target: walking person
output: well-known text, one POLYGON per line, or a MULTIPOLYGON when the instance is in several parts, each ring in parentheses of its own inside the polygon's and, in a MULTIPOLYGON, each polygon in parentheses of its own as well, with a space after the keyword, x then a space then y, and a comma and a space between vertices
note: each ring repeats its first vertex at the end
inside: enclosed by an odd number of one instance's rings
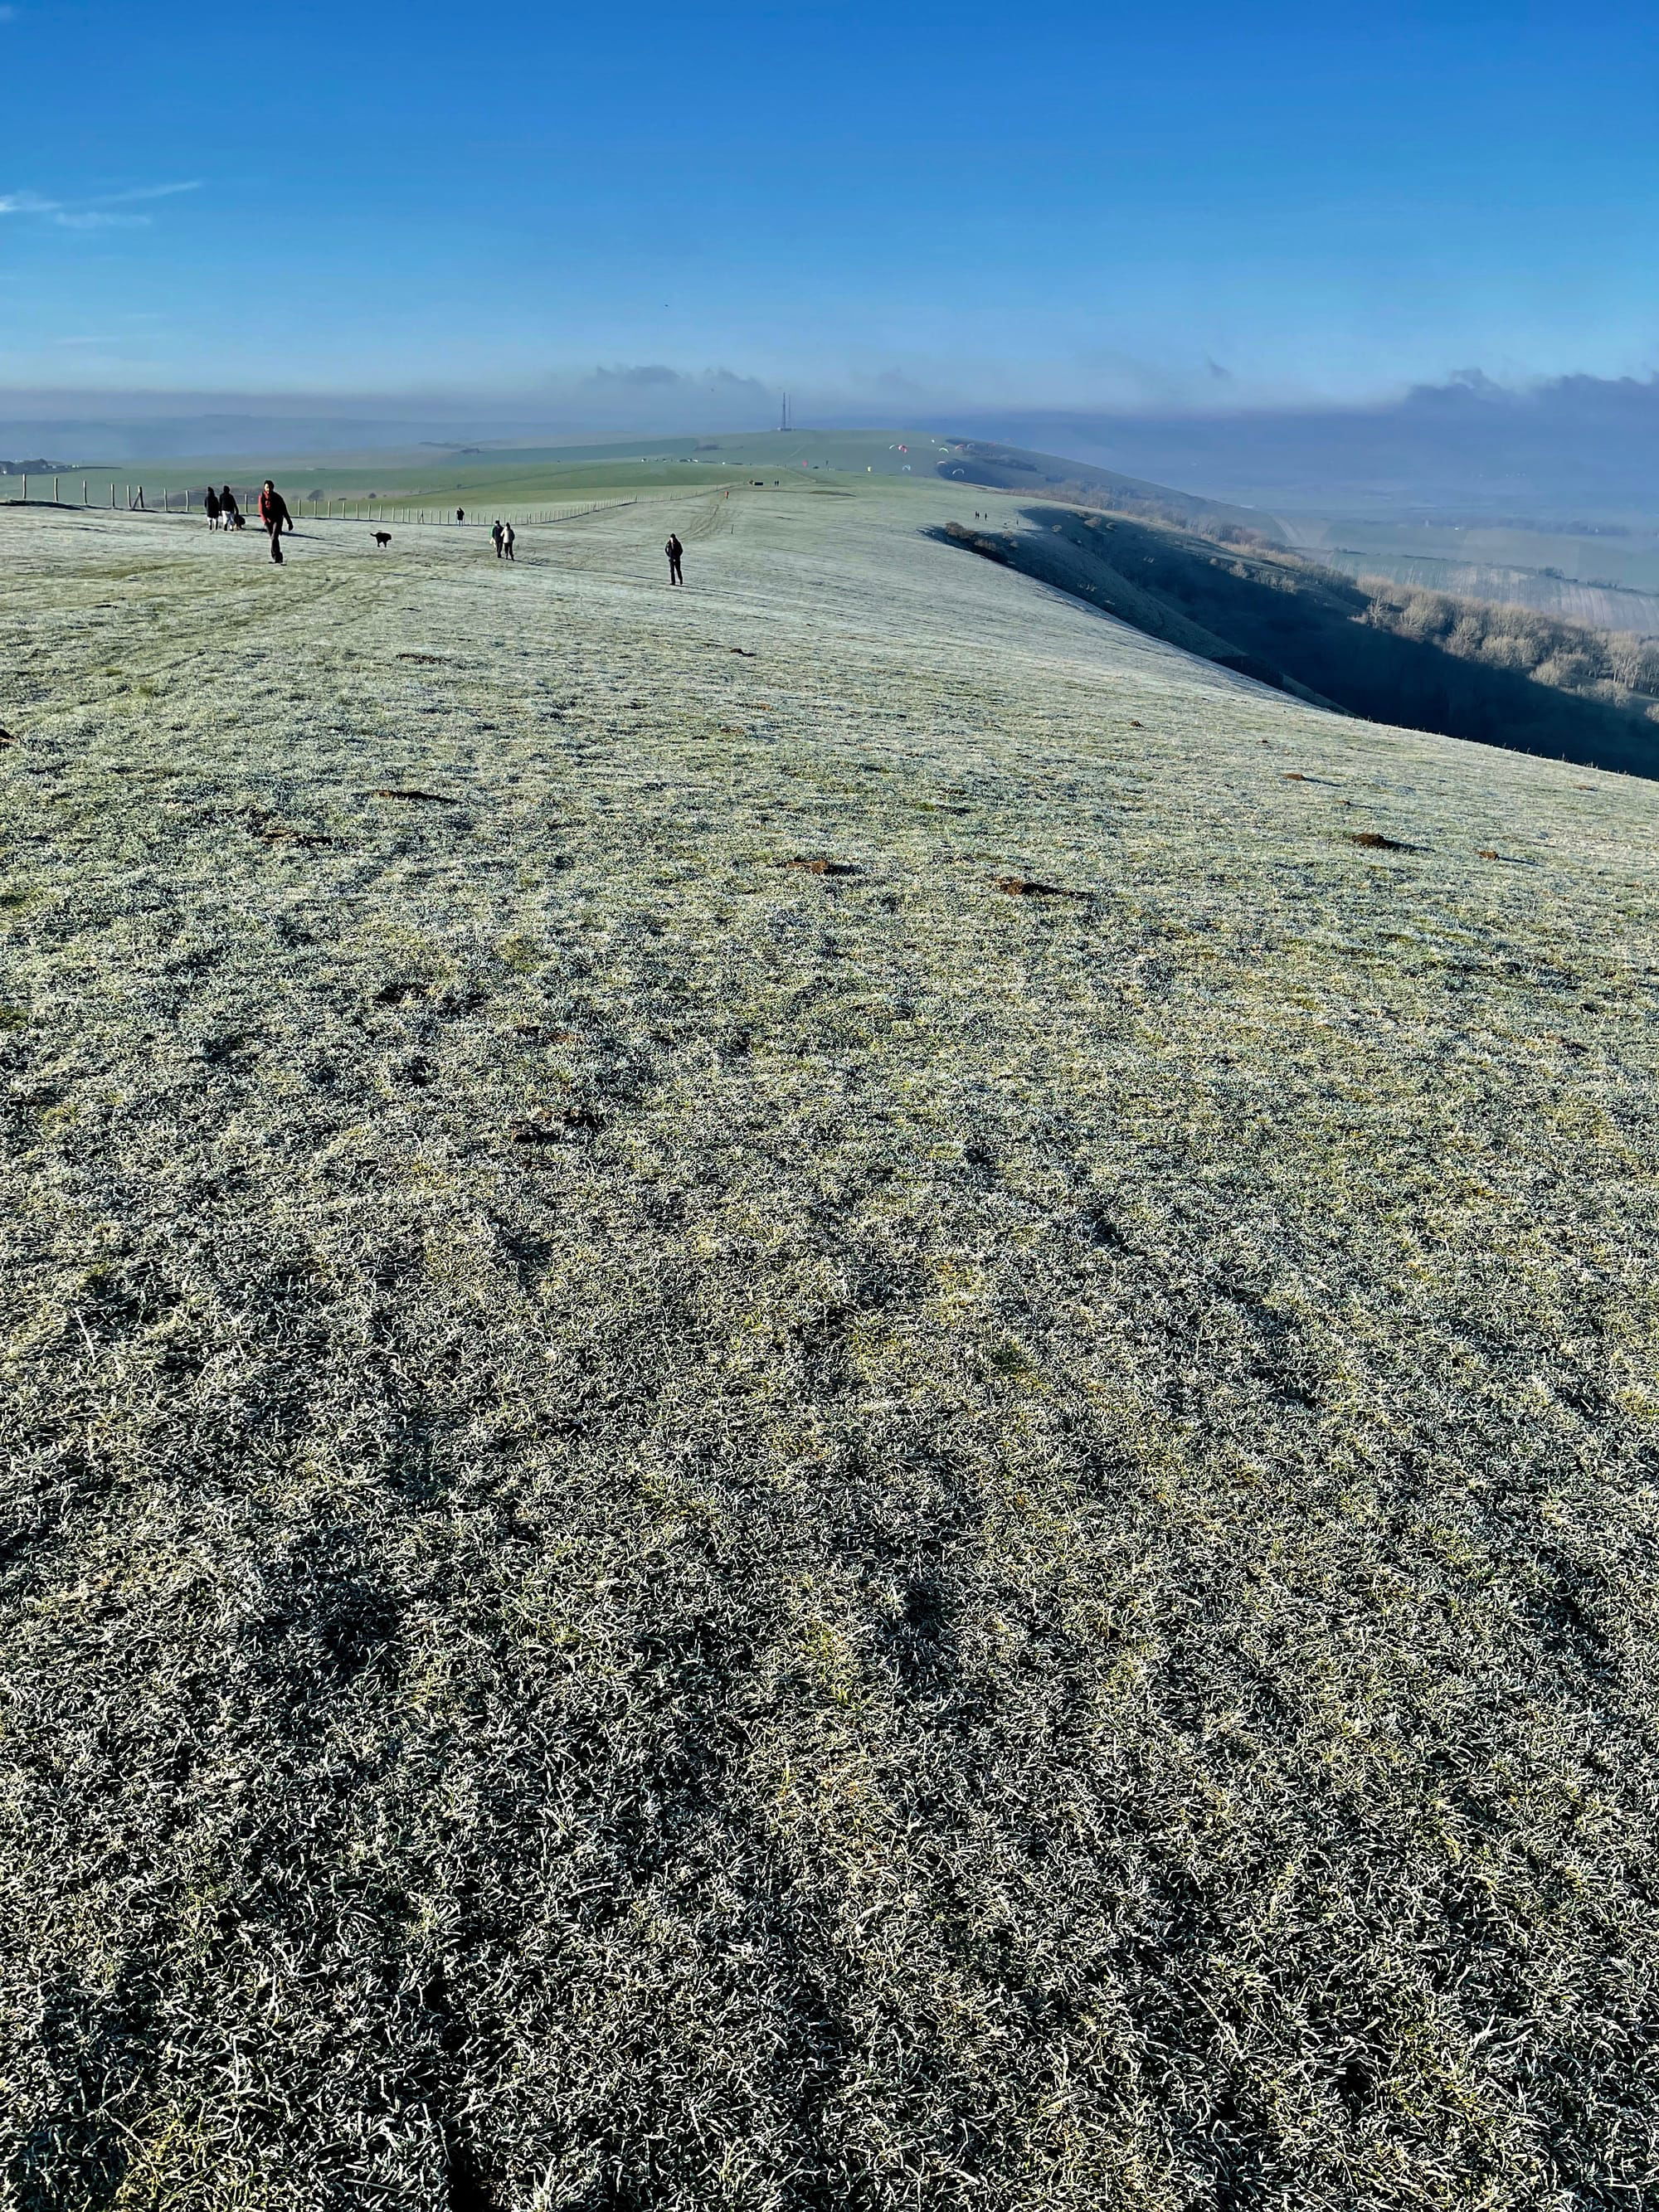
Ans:
POLYGON ((502 526, 501 554, 508 562, 515 561, 515 534, 510 521, 502 526))
POLYGON ((222 526, 225 530, 240 529, 244 525, 239 507, 231 487, 227 483, 220 492, 220 502, 222 526))
POLYGON ((458 507, 456 513, 456 520, 458 526, 464 525, 465 518, 465 509, 458 507))
POLYGON ((503 548, 503 525, 498 518, 493 524, 490 533, 495 556, 499 561, 502 556, 503 548))
POLYGON ((669 564, 671 586, 683 585, 682 564, 684 547, 677 534, 671 532, 665 547, 669 564))
POLYGON ((294 526, 284 500, 276 488, 272 480, 266 479, 259 496, 258 511, 262 526, 269 531, 271 559, 277 566, 284 563, 279 539, 285 527, 291 535, 294 526))
POLYGON ((221 502, 217 491, 210 485, 207 488, 204 496, 204 509, 208 519, 210 530, 216 532, 220 528, 221 502))

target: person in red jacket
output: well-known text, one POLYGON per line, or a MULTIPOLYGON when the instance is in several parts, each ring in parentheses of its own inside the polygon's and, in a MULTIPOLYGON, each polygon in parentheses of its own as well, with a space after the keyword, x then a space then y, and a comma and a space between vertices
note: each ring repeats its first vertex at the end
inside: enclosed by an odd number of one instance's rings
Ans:
POLYGON ((272 480, 266 479, 259 496, 258 511, 261 523, 269 532, 272 561, 280 566, 284 559, 279 540, 284 528, 292 534, 294 526, 284 500, 276 489, 272 480))

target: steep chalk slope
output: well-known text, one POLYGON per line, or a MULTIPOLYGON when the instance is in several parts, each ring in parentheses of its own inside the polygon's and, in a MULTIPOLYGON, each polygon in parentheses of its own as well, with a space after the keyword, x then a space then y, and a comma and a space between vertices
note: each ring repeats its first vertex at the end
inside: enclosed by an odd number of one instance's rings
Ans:
POLYGON ((1559 2206, 1637 2202, 1653 2172, 1656 1206, 1655 787, 1323 715, 923 536, 972 498, 922 487, 837 501, 797 489, 685 502, 688 590, 665 588, 662 514, 629 510, 522 539, 515 568, 455 533, 302 535, 278 574, 255 544, 125 517, 0 523, 6 1338, 0 1630, 0 2191, 21 2207, 835 2207, 1559 2206))
POLYGON ((1279 549, 1241 549, 1200 534, 1117 515, 1038 506, 991 521, 948 522, 941 533, 954 544, 1062 590, 1159 638, 1324 708, 1621 773, 1659 778, 1659 659, 1638 641, 1440 599, 1360 586, 1279 549))

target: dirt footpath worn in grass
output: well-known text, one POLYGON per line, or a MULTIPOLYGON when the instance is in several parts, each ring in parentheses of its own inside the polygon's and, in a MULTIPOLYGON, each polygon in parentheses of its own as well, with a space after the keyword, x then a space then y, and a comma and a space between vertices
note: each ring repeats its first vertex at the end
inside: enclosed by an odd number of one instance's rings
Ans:
POLYGON ((1656 787, 1322 715, 1200 664, 920 534, 972 501, 921 487, 844 499, 752 490, 523 533, 511 568, 469 533, 312 527, 274 571, 259 541, 129 517, 0 517, 6 1519, 0 1597, 0 2197, 21 2208, 690 2212, 1637 2206, 1655 2186, 1656 873, 1656 787), (671 594, 659 545, 677 525, 689 587, 671 594))

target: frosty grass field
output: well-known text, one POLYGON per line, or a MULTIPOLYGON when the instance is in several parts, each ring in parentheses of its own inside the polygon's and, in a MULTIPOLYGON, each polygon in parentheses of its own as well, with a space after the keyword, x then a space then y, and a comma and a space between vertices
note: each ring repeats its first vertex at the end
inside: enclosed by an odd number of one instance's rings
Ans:
POLYGON ((304 525, 279 573, 259 541, 130 515, 0 513, 6 1355, 0 1632, 0 2199, 27 2212, 929 2208, 1638 2208, 1656 2181, 1656 988, 1659 787, 1323 715, 1182 656, 921 532, 973 508, 971 489, 876 486, 848 498, 793 486, 647 502, 524 537, 510 568, 475 534, 304 525), (690 588, 670 594, 659 549, 674 522, 690 588))

